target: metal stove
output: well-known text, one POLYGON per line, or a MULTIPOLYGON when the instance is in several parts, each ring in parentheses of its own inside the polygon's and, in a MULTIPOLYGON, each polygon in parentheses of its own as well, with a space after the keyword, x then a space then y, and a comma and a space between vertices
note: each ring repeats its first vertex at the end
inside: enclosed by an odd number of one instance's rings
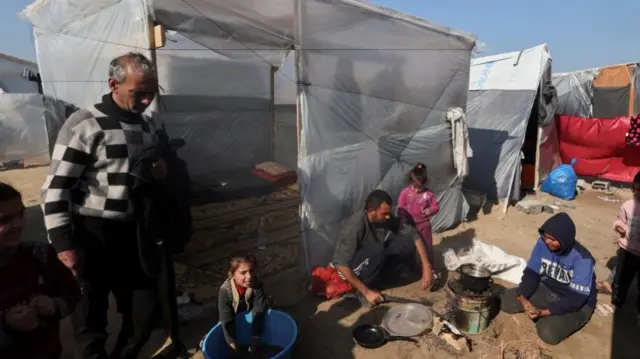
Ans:
POLYGON ((496 309, 497 303, 497 295, 491 286, 487 289, 481 292, 474 292, 464 288, 461 284, 459 278, 452 278, 447 283, 445 288, 447 295, 446 309, 447 315, 455 326, 461 331, 467 334, 478 334, 484 332, 489 326, 496 309))

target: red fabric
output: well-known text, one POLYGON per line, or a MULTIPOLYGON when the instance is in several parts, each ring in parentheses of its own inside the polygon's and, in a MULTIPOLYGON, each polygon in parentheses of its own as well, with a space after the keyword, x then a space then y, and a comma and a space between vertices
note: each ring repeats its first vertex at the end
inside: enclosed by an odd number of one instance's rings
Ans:
POLYGON ((626 145, 626 134, 630 127, 630 117, 620 117, 603 119, 597 118, 586 118, 564 115, 556 115, 559 139, 559 152, 564 164, 570 163, 574 157, 577 161, 573 167, 578 175, 598 177, 614 181, 625 182, 632 182, 634 176, 640 169, 640 147, 630 147, 626 145))
POLYGON ((350 284, 340 277, 335 268, 327 266, 329 267, 315 267, 312 271, 311 277, 312 281, 311 291, 314 295, 323 296, 327 299, 331 299, 339 297, 346 293, 354 291, 354 288, 350 284))
POLYGON ((239 285, 234 282, 234 284, 238 293, 240 297, 243 297, 245 295, 247 288, 244 287, 239 285))
POLYGON ((286 186, 294 184, 297 180, 297 176, 295 172, 290 172, 286 173, 276 176, 271 175, 264 171, 257 169, 252 169, 250 173, 266 180, 280 186, 286 186))

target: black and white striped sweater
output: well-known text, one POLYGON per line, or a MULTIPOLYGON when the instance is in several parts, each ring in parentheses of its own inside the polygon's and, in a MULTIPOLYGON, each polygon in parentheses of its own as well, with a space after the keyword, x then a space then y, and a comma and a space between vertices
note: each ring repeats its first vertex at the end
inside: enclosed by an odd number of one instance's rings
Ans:
POLYGON ((72 248, 71 218, 73 214, 117 220, 130 220, 133 216, 133 206, 130 196, 133 177, 130 173, 131 166, 142 149, 155 143, 157 139, 156 130, 160 129, 153 119, 123 110, 112 101, 111 93, 103 96, 102 101, 91 108, 75 112, 66 121, 60 130, 51 158, 50 173, 47 177, 42 189, 44 219, 49 239, 58 252, 72 248))

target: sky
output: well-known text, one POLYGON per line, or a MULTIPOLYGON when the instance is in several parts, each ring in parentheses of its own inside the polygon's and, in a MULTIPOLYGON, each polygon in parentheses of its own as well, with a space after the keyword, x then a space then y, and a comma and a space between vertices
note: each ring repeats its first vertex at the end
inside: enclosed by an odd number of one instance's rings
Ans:
MULTIPOLYGON (((424 18, 435 23, 470 32, 487 45, 483 54, 493 54, 520 50, 547 42, 553 61, 553 72, 562 72, 629 62, 640 62, 640 21, 637 16, 640 12, 640 0, 563 0, 553 2, 549 0, 398 0, 371 0, 371 2, 424 18)), ((0 0, 0 32, 4 35, 0 45, 0 52, 28 60, 36 61, 30 24, 17 17, 17 13, 33 0, 0 0)))

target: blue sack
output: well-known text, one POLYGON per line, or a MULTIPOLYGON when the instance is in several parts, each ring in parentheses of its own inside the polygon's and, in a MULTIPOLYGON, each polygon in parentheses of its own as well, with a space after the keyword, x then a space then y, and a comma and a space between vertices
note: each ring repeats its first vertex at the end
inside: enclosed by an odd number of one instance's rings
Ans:
POLYGON ((558 198, 565 200, 571 200, 575 198, 577 180, 577 176, 572 166, 576 162, 576 158, 572 159, 570 164, 565 164, 561 165, 552 171, 544 181, 541 186, 541 191, 548 193, 558 198))

